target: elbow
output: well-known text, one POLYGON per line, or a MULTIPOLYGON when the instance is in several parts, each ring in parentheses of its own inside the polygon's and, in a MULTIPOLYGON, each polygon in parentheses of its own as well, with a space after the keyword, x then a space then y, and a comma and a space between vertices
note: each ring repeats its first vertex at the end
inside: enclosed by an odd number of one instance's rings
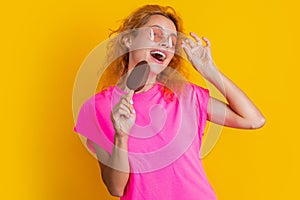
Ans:
POLYGON ((266 121, 266 120, 263 116, 261 117, 260 117, 253 122, 251 126, 251 129, 257 129, 261 128, 265 125, 266 121))
POLYGON ((103 180, 105 185, 106 185, 107 189, 110 194, 111 195, 117 197, 121 197, 123 196, 126 185, 124 187, 122 183, 121 185, 120 182, 116 183, 112 182, 110 182, 103 180))
POLYGON ((111 195, 117 197, 122 197, 124 193, 124 188, 119 187, 121 188, 112 187, 114 188, 110 187, 109 186, 108 190, 111 195))
POLYGON ((125 194, 124 193, 128 180, 128 175, 125 177, 117 177, 112 175, 106 176, 104 176, 110 173, 103 173, 102 171, 102 178, 103 182, 105 185, 107 189, 110 194, 111 195, 117 197, 121 197, 125 194))

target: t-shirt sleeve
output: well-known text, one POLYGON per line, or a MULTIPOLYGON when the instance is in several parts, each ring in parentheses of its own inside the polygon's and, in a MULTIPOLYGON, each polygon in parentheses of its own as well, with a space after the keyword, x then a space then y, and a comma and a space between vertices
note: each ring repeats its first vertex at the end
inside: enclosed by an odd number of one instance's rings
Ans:
POLYGON ((95 108, 95 102, 93 98, 91 98, 85 102, 82 106, 78 115, 78 116, 74 129, 74 131, 87 138, 87 140, 86 145, 91 152, 95 153, 95 148, 94 150, 93 142, 97 144, 106 151, 111 154, 113 144, 106 135, 103 131, 100 125, 99 121, 97 117, 97 112, 95 108))
POLYGON ((200 127, 199 127, 201 135, 202 136, 203 136, 206 123, 207 117, 207 112, 208 102, 210 98, 210 93, 208 89, 195 85, 193 85, 194 90, 195 94, 197 107, 200 109, 198 109, 199 113, 199 123, 200 127))

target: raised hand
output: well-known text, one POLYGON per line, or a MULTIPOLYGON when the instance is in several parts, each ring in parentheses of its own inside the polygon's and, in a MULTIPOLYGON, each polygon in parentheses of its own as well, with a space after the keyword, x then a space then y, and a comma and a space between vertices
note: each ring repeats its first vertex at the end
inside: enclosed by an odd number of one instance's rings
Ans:
POLYGON ((122 137, 128 135, 135 122, 136 116, 133 106, 132 98, 134 90, 132 90, 126 95, 122 95, 119 102, 113 108, 111 114, 111 119, 115 130, 117 135, 122 137))
POLYGON ((182 47, 184 50, 189 60, 194 67, 204 78, 208 78, 211 73, 212 68, 216 69, 215 68, 215 65, 214 67, 213 62, 211 52, 211 47, 210 43, 208 39, 204 37, 201 38, 205 41, 205 45, 202 44, 202 41, 195 33, 191 32, 190 35, 194 38, 187 38, 184 40, 182 40, 182 47))

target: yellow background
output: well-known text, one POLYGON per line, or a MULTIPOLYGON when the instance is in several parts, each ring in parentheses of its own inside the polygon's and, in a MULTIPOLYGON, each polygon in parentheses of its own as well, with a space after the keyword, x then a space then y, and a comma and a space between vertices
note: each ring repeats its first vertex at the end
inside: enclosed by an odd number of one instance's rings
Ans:
MULTIPOLYGON (((176 1, 120 1, 86 1, 77 2, 73 1, 25 1, 3 2, 0 9, 1 25, 1 134, 0 199, 26 199, 30 200, 101 199, 111 199, 101 181, 97 162, 87 151, 73 130, 74 123, 72 113, 72 90, 77 71, 84 59, 94 47, 107 38, 109 28, 117 28, 119 20, 136 8, 147 3, 159 3, 163 5, 172 5, 180 14, 184 21, 185 29, 208 37, 213 45, 213 57, 220 70, 228 76, 241 87, 263 112, 267 120, 265 127, 254 131, 249 131, 224 128, 217 144, 211 153, 203 161, 208 178, 220 200, 287 199, 300 199, 299 190, 299 129, 299 34, 299 3, 295 0, 262 0, 242 1, 238 0, 176 1)), ((192 81, 196 81, 199 77, 195 74, 192 81)))

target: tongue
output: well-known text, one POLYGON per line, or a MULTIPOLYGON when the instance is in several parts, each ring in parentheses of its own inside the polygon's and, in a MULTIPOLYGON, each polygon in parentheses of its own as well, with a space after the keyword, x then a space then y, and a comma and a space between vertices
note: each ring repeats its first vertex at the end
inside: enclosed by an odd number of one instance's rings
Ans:
POLYGON ((152 56, 152 57, 159 61, 162 61, 163 56, 157 53, 154 53, 150 55, 152 56))
POLYGON ((131 90, 134 90, 134 92, 137 92, 144 88, 145 85, 149 75, 150 69, 150 68, 149 64, 145 61, 141 61, 135 66, 128 78, 126 83, 127 87, 131 90))
POLYGON ((161 61, 161 55, 157 54, 153 54, 152 56, 157 60, 161 61))

